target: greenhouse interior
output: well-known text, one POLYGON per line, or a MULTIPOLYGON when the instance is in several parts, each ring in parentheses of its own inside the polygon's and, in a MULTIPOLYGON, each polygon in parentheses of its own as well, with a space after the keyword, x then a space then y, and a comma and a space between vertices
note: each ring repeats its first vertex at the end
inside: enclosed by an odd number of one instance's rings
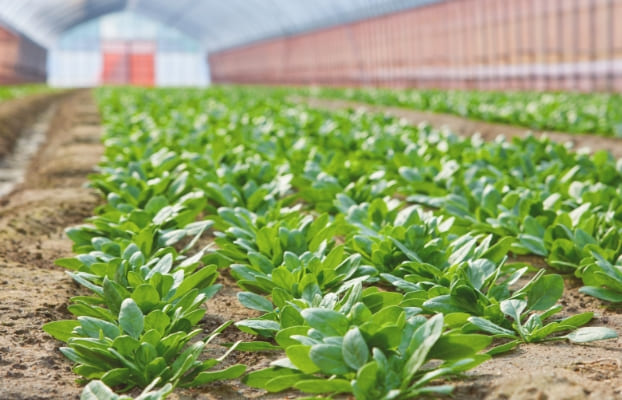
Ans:
POLYGON ((0 400, 214 400, 218 399, 397 400, 423 399, 492 400, 622 400, 622 0, 0 0, 0 400))

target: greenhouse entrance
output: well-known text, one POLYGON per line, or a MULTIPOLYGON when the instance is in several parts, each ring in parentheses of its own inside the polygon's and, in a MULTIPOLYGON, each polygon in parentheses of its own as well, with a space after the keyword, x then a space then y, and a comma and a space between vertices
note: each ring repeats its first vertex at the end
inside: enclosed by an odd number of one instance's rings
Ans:
POLYGON ((110 40, 102 42, 103 67, 101 80, 102 84, 152 86, 155 84, 155 55, 157 47, 155 41, 149 41, 110 40))

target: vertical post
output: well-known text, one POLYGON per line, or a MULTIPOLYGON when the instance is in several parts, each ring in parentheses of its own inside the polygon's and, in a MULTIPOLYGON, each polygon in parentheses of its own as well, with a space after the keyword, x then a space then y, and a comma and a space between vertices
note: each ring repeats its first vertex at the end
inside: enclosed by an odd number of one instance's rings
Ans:
POLYGON ((556 77, 558 81, 558 88, 561 89, 561 88, 568 89, 567 79, 566 72, 565 64, 566 60, 565 54, 564 35, 564 24, 565 20, 563 12, 563 1, 557 0, 556 14, 557 24, 557 55, 556 61, 560 68, 556 68, 556 77))
POLYGON ((484 76, 486 72, 485 68, 486 68, 485 62, 486 56, 486 31, 484 27, 484 22, 485 6, 482 6, 481 0, 479 0, 480 6, 481 7, 477 7, 478 24, 480 41, 478 62, 479 66, 478 68, 479 72, 477 78, 477 89, 481 90, 483 88, 483 84, 484 76))
POLYGON ((500 63, 500 48, 501 38, 499 37, 500 33, 499 14, 496 0, 491 0, 490 11, 490 34, 491 40, 490 63, 490 68, 489 72, 491 80, 489 84, 489 89, 496 90, 501 88, 498 74, 500 63))
POLYGON ((580 56, 580 46, 579 48, 580 32, 579 24, 580 18, 580 6, 581 0, 574 0, 574 6, 572 10, 573 24, 573 55, 572 59, 574 66, 573 65, 574 75, 574 89, 579 91, 580 85, 580 77, 579 66, 581 57, 580 56))
POLYGON ((521 66, 520 71, 520 89, 525 91, 528 86, 530 70, 529 37, 528 29, 529 9, 529 0, 521 0, 521 17, 520 22, 519 47, 520 49, 519 54, 519 58, 521 66))
POLYGON ((500 5, 498 0, 495 1, 497 11, 495 16, 498 35, 498 39, 496 49, 497 55, 496 80, 496 88, 506 90, 509 88, 510 84, 508 76, 504 71, 504 67, 506 71, 509 57, 509 51, 506 45, 507 41, 507 31, 508 27, 507 23, 509 23, 505 17, 507 16, 507 11, 500 5))
MULTIPOLYGON (((537 79, 536 72, 536 49, 537 45, 534 26, 530 26, 528 23, 526 27, 528 34, 528 45, 529 58, 529 80, 527 84, 527 88, 533 89, 533 82, 537 79)), ((529 4, 528 20, 535 22, 535 9, 534 2, 539 0, 528 0, 529 4)))
POLYGON ((612 92, 614 91, 614 63, 615 51, 614 38, 615 34, 614 30, 615 18, 615 9, 614 0, 607 0, 607 5, 607 68, 606 87, 607 91, 612 92))
POLYGON ((366 81, 365 72, 365 68, 360 47, 357 40, 353 32, 351 23, 346 28, 346 34, 348 42, 351 48, 352 53, 355 57, 354 61, 357 72, 358 77, 354 79, 359 84, 366 81))
POLYGON ((551 0, 544 2, 540 2, 542 23, 541 30, 541 53, 540 62, 542 63, 542 67, 541 71, 543 84, 541 86, 546 90, 550 90, 550 52, 549 39, 548 35, 550 27, 549 26, 549 22, 550 9, 548 6, 551 0))
MULTIPOLYGON (((460 25, 460 29, 459 34, 461 42, 461 51, 459 67, 460 73, 459 80, 460 78, 460 87, 463 89, 467 89, 468 75, 469 74, 468 69, 470 68, 468 54, 469 56, 469 50, 467 45, 468 41, 467 35, 470 34, 469 29, 469 25, 467 25, 470 15, 467 15, 466 10, 468 9, 467 0, 463 0, 459 2, 458 13, 465 18, 457 18, 457 21, 460 25)), ((470 22, 472 25, 472 20, 470 22)))
POLYGON ((596 0, 590 0, 589 9, 589 35, 590 57, 590 74, 589 72, 590 80, 590 90, 595 90, 597 81, 597 72, 595 66, 597 59, 597 51, 596 47, 597 43, 596 18, 596 0))

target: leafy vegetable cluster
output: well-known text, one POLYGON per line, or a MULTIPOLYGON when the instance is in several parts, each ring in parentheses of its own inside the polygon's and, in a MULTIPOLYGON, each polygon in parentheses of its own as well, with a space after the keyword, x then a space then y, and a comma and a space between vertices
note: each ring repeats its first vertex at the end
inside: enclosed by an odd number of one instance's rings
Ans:
POLYGON ((30 84, 28 85, 4 86, 0 86, 0 101, 9 100, 33 94, 39 93, 43 93, 48 92, 54 90, 44 85, 34 84, 30 84))
POLYGON ((57 261, 92 294, 74 298, 70 310, 79 319, 49 323, 44 329, 68 345, 61 351, 76 364, 75 371, 92 382, 85 390, 85 398, 118 398, 109 388, 147 387, 144 398, 162 398, 176 386, 192 386, 242 375, 246 366, 236 365, 216 371, 210 369, 223 360, 200 357, 205 345, 228 324, 203 337, 196 327, 205 313, 203 303, 216 293, 218 272, 226 269, 240 286, 239 301, 262 316, 235 322, 238 328, 264 339, 231 345, 231 350, 282 352, 283 357, 266 369, 251 372, 242 378, 246 384, 275 392, 291 388, 315 395, 353 394, 357 399, 410 399, 420 395, 451 393, 447 380, 523 343, 562 340, 580 343, 618 336, 607 328, 585 327, 593 313, 568 316, 558 304, 564 289, 562 274, 573 273, 587 284, 582 291, 609 301, 622 301, 620 230, 622 166, 606 153, 591 155, 570 153, 563 145, 533 138, 490 143, 461 138, 425 125, 414 127, 383 116, 346 112, 325 112, 287 103, 288 91, 224 87, 200 91, 183 90, 103 89, 98 93, 107 129, 105 159, 91 183, 108 198, 87 225, 68 230, 78 257, 57 261), (559 273, 549 273, 512 260, 517 253, 541 256, 559 273), (198 246, 207 230, 215 236, 207 246, 198 246))
POLYGON ((428 90, 394 90, 370 88, 360 89, 342 89, 320 88, 306 93, 331 98, 342 98, 381 105, 405 107, 414 109, 453 114, 479 120, 523 126, 531 129, 578 133, 586 133, 621 137, 622 131, 622 96, 615 94, 557 92, 553 93, 530 92, 458 91, 428 90))

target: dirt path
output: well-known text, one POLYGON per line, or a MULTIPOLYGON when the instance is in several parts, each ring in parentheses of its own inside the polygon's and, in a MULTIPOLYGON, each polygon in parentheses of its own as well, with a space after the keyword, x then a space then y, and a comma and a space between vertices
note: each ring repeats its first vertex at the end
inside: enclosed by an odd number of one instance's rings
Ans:
POLYGON ((33 123, 41 112, 57 101, 69 95, 69 92, 56 92, 52 93, 37 94, 11 100, 4 101, 0 103, 0 159, 4 157, 11 152, 20 132, 33 123))
POLYGON ((514 137, 525 137, 531 132, 537 138, 545 135, 554 141, 563 143, 567 142, 571 143, 574 149, 586 148, 591 151, 608 150, 617 158, 622 158, 622 139, 592 135, 586 135, 546 131, 532 131, 527 128, 496 123, 491 123, 469 119, 454 115, 412 110, 405 108, 372 105, 354 101, 331 99, 293 97, 289 100, 299 103, 306 103, 312 107, 326 110, 347 109, 355 109, 386 114, 395 117, 402 118, 413 124, 426 122, 433 126, 440 127, 446 126, 454 133, 467 137, 477 132, 485 140, 493 140, 500 135, 504 135, 509 138, 514 137))
POLYGON ((83 188, 87 175, 98 161, 103 148, 99 143, 100 129, 98 125, 98 114, 90 92, 85 91, 73 94, 57 102, 55 113, 50 122, 46 141, 31 163, 23 184, 6 197, 0 199, 0 399, 78 399, 81 388, 75 382, 76 376, 71 370, 71 365, 57 350, 59 343, 40 330, 43 323, 71 317, 66 308, 69 299, 80 291, 62 269, 53 265, 54 259, 71 255, 71 243, 63 234, 65 227, 80 223, 93 212, 100 199, 92 190, 83 188))

